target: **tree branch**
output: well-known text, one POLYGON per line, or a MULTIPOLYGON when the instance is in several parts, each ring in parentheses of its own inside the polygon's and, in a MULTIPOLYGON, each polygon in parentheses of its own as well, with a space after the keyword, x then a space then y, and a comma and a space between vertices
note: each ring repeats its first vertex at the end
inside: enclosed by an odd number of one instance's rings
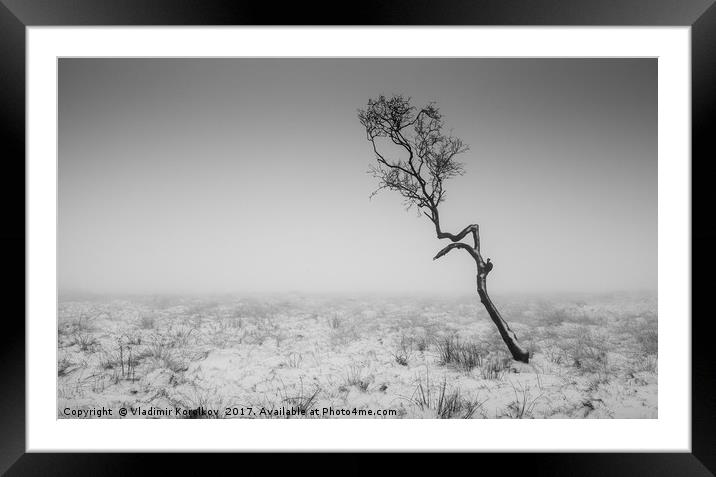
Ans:
POLYGON ((466 244, 462 242, 455 242, 448 245, 438 252, 433 258, 433 261, 445 255, 454 249, 458 248, 466 250, 473 258, 476 262, 481 263, 481 258, 475 249, 466 244))
POLYGON ((433 222, 435 225, 437 237, 440 239, 449 239, 453 242, 457 242, 463 239, 468 233, 472 233, 474 245, 474 248, 479 254, 480 250, 479 225, 475 224, 469 225, 457 234, 453 234, 448 232, 443 232, 440 227, 439 216, 437 206, 431 208, 433 218, 433 222))

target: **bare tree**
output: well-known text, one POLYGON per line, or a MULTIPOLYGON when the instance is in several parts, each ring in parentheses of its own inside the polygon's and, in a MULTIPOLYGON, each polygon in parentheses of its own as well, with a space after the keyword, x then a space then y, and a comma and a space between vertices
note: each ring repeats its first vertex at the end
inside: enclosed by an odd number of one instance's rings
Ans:
POLYGON ((479 227, 476 223, 469 225, 457 234, 442 231, 438 208, 447 196, 443 185, 448 178, 464 174, 463 166, 455 157, 469 149, 461 140, 445 132, 442 115, 433 102, 420 109, 411 105, 410 98, 398 95, 387 98, 381 95, 376 99, 370 99, 366 108, 359 110, 358 117, 372 146, 377 162, 371 166, 370 172, 378 181, 378 188, 372 195, 386 189, 397 191, 403 197, 406 208, 417 207, 434 225, 438 239, 449 239, 451 243, 438 252, 432 260, 438 259, 455 248, 465 250, 475 262, 477 270, 477 291, 481 301, 515 360, 529 362, 529 353, 519 343, 516 336, 502 317, 487 293, 487 277, 494 266, 490 259, 484 260, 481 253, 479 227), (470 234, 473 246, 461 241, 470 234))

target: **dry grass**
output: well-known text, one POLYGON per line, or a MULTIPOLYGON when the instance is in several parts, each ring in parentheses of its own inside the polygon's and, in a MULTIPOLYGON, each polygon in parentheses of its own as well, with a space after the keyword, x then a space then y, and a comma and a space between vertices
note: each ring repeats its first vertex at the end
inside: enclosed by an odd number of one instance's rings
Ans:
POLYGON ((655 300, 600 297, 543 302, 500 299, 502 312, 533 355, 529 365, 513 362, 485 311, 476 299, 316 298, 267 298, 253 299, 233 298, 225 300, 180 299, 60 303, 58 327, 58 397, 63 405, 81 406, 90 401, 113 408, 122 402, 136 406, 184 406, 189 410, 221 403, 232 406, 260 403, 269 418, 282 415, 268 412, 284 408, 389 409, 396 412, 390 417, 419 418, 511 417, 515 418, 656 417, 657 398, 658 340, 655 300))
POLYGON ((345 377, 345 386, 353 386, 365 393, 372 382, 371 377, 366 375, 364 368, 359 366, 353 365, 348 368, 345 377))
POLYGON ((299 389, 288 389, 285 384, 281 392, 281 402, 286 405, 299 411, 301 415, 306 415, 314 406, 321 389, 319 385, 310 390, 304 387, 303 381, 301 379, 299 389))
POLYGON ((393 353, 393 357, 396 363, 402 366, 408 366, 409 361, 413 353, 413 348, 414 340, 411 338, 403 334, 400 338, 400 342, 393 353))
POLYGON ((483 404, 478 401, 473 399, 468 399, 462 396, 460 389, 448 389, 447 382, 445 379, 436 387, 431 385, 428 372, 424 380, 419 381, 411 398, 411 402, 421 409, 421 411, 429 411, 433 413, 435 418, 442 419, 471 419, 483 404))
POLYGON ((99 347, 99 343, 97 339, 92 335, 88 333, 77 332, 73 336, 70 342, 70 346, 78 346, 79 350, 88 353, 92 353, 99 347))
POLYGON ((480 346, 474 343, 468 342, 462 342, 457 338, 452 336, 441 339, 437 345, 440 364, 453 366, 464 371, 470 371, 475 368, 481 366, 483 362, 484 352, 480 346))
POLYGON ((514 419, 524 419, 533 417, 533 413, 538 402, 543 397, 543 393, 540 393, 535 396, 531 389, 520 384, 516 385, 514 383, 510 383, 514 393, 514 399, 507 407, 502 416, 514 419))

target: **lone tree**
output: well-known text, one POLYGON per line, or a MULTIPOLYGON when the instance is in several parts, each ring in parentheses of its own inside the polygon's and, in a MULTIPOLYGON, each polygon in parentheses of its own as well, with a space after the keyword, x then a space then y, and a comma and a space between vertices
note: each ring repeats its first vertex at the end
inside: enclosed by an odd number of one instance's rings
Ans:
POLYGON ((515 360, 528 363, 530 354, 519 344, 516 336, 502 317, 487 293, 487 277, 493 266, 491 259, 483 260, 480 248, 479 225, 470 224, 457 234, 442 231, 438 207, 445 199, 445 180, 464 173, 463 165, 455 158, 470 148, 460 140, 445 132, 442 116, 437 106, 431 103, 421 109, 414 108, 409 97, 398 95, 388 98, 382 95, 375 99, 369 99, 366 109, 359 109, 358 117, 373 148, 377 162, 371 166, 370 172, 378 181, 378 187, 372 196, 384 189, 394 190, 403 197, 406 208, 417 207, 434 225, 438 239, 449 239, 451 243, 438 252, 432 260, 438 259, 454 249, 464 249, 475 262, 477 270, 477 291, 481 301, 515 360), (473 246, 461 241, 468 235, 472 236, 473 246))

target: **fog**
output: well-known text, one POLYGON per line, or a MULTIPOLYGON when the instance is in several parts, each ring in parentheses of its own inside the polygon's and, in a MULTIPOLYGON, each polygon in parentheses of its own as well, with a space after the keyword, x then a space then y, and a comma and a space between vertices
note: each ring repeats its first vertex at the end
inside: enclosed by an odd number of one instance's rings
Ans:
POLYGON ((367 171, 374 157, 355 112, 377 94, 405 93, 418 104, 436 100, 452 132, 471 146, 461 158, 467 173, 446 183, 447 199, 441 206, 442 229, 455 232, 472 223, 480 223, 483 254, 495 263, 489 283, 491 293, 596 292, 657 289, 657 63, 655 59, 59 59, 58 283, 60 290, 108 293, 300 292, 321 293, 468 293, 475 290, 474 262, 458 251, 433 262, 432 257, 446 244, 436 238, 432 224, 414 210, 406 212, 397 193, 386 191, 368 199, 377 184, 367 171))

